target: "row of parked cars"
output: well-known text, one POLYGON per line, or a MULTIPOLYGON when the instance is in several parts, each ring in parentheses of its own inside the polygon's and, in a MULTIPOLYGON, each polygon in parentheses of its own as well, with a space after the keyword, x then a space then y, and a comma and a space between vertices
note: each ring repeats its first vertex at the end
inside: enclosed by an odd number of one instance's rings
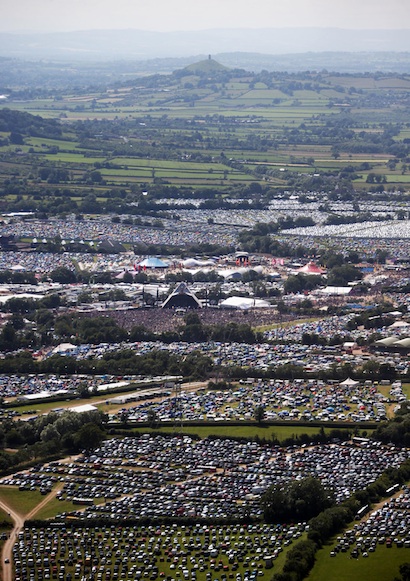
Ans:
MULTIPOLYGON (((270 486, 309 476, 318 477, 326 487, 333 490, 338 501, 342 501, 354 491, 367 486, 389 467, 397 468, 409 457, 409 451, 379 444, 370 440, 327 444, 285 448, 273 444, 210 438, 199 440, 186 436, 156 436, 146 435, 107 440, 97 449, 81 456, 69 464, 56 462, 2 479, 0 483, 17 485, 24 488, 47 490, 57 481, 64 484, 57 498, 91 505, 80 511, 74 505, 70 515, 83 519, 106 517, 113 519, 132 519, 143 517, 181 516, 195 518, 241 518, 248 515, 258 518, 262 516, 261 497, 270 486)), ((65 506, 61 519, 69 516, 65 506)))
POLYGON ((352 558, 367 557, 378 549, 377 547, 383 545, 388 548, 396 547, 399 548, 410 548, 410 488, 405 486, 400 492, 399 496, 394 496, 381 507, 366 516, 352 528, 348 530, 341 536, 337 537, 337 541, 330 553, 330 557, 335 557, 339 553, 349 553, 352 558))
POLYGON ((68 524, 59 528, 53 526, 38 528, 25 528, 18 536, 14 549, 15 581, 55 579, 70 581, 74 580, 115 581, 123 579, 130 581, 155 581, 160 578, 166 581, 196 581, 200 579, 208 581, 226 581, 233 579, 237 581, 254 581, 274 566, 274 561, 282 551, 306 531, 306 525, 302 523, 291 525, 244 524, 216 526, 198 523, 191 525, 161 525, 122 527, 110 526, 71 528, 68 524))

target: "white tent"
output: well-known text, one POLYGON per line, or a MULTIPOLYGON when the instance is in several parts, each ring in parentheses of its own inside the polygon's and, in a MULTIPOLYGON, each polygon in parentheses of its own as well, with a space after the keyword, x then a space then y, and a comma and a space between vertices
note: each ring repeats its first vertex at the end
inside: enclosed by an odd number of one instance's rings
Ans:
POLYGON ((259 265, 254 267, 240 267, 233 269, 222 269, 217 271, 219 275, 227 280, 231 279, 232 280, 241 280, 244 274, 253 271, 259 274, 263 272, 263 268, 259 265))
POLYGON ((381 346, 391 346, 395 344, 399 339, 399 337, 395 335, 387 337, 376 341, 375 344, 381 346))
POLYGON ((69 408, 68 407, 68 411, 74 412, 77 413, 81 413, 93 411, 97 411, 99 409, 95 406, 90 404, 84 404, 82 405, 69 408))
POLYGON ((340 286, 326 286, 325 288, 319 289, 318 288, 317 294, 342 296, 347 295, 352 291, 352 287, 340 286))
POLYGON ((410 338, 408 337, 406 337, 394 343, 394 346, 408 348, 410 347, 410 338))
POLYGON ((65 353, 66 352, 75 350, 77 347, 77 346, 70 343, 62 343, 53 349, 53 354, 65 353))
POLYGON ((340 386, 350 387, 354 387, 360 384, 359 383, 359 382, 351 378, 347 378, 347 379, 340 383, 340 386))
POLYGON ((219 305, 222 308, 242 309, 259 308, 268 308, 272 306, 266 301, 260 299, 256 299, 249 297, 242 297, 234 296, 226 299, 220 302, 219 305))
POLYGON ((213 260, 200 260, 192 258, 190 258, 183 260, 181 264, 183 268, 191 268, 207 266, 214 266, 214 263, 215 264, 213 260))
POLYGON ((401 320, 395 322, 388 327, 389 329, 404 328, 409 326, 409 323, 401 320))
POLYGON ((166 268, 170 265, 169 264, 155 257, 147 257, 137 265, 142 268, 153 268, 151 269, 160 268, 166 268))

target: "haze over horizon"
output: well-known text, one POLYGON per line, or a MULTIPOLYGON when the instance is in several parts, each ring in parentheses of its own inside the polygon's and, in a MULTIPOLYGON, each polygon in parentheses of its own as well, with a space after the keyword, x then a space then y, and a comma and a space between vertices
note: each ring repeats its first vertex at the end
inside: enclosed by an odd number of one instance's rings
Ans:
POLYGON ((148 3, 134 0, 118 0, 114 3, 110 0, 31 0, 2 0, 2 17, 0 23, 0 32, 63 32, 87 30, 112 30, 129 29, 164 32, 216 29, 261 28, 293 28, 297 27, 342 28, 357 30, 398 30, 408 27, 410 8, 408 0, 392 0, 387 4, 382 0, 346 0, 337 4, 324 0, 276 0, 274 4, 269 0, 254 0, 251 10, 249 2, 242 0, 212 0, 193 2, 189 0, 175 0, 171 3, 167 0, 154 0, 148 3))

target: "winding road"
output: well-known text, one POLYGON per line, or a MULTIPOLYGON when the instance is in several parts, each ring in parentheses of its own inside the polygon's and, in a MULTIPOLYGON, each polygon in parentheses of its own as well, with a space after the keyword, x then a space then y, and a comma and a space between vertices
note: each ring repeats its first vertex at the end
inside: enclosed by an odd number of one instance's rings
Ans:
POLYGON ((62 489, 64 483, 60 483, 48 495, 27 514, 23 515, 15 510, 0 498, 0 508, 10 515, 14 522, 14 525, 9 537, 3 546, 2 557, 2 581, 13 581, 13 574, 12 557, 13 547, 20 532, 24 526, 24 521, 32 518, 32 517, 54 498, 57 492, 62 489), (9 563, 5 563, 7 559, 9 563))
POLYGON ((0 499, 0 508, 10 515, 14 522, 14 526, 9 537, 3 546, 2 557, 2 581, 13 581, 12 556, 12 552, 14 544, 19 533, 23 529, 25 517, 13 509, 3 501, 0 499), (8 559, 8 563, 4 562, 8 559))

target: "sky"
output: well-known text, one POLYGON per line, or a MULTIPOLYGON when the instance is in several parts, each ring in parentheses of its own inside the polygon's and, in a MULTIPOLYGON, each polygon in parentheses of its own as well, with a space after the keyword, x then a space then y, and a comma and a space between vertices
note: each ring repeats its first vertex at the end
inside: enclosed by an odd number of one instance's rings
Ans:
POLYGON ((99 29, 131 29, 161 31, 196 30, 218 28, 240 28, 333 27, 353 29, 391 29, 410 28, 410 0, 318 0, 48 0, 0 0, 0 32, 54 32, 99 29))

